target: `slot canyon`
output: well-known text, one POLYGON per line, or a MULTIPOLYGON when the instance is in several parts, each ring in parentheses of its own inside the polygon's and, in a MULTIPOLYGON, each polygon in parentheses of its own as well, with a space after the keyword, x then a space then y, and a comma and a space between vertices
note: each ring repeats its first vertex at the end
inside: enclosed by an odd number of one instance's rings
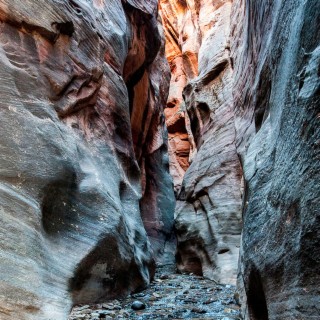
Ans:
POLYGON ((318 320, 320 314, 320 0, 0 0, 0 320, 156 319, 285 320, 318 320))

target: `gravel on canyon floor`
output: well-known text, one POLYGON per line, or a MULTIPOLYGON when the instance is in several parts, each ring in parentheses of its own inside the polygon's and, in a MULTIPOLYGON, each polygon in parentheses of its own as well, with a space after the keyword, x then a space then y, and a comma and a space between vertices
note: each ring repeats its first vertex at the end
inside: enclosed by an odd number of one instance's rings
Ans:
POLYGON ((79 305, 74 307, 68 320, 76 320, 83 319, 87 320, 112 319, 135 319, 139 320, 156 319, 208 319, 231 320, 240 319, 240 308, 234 296, 235 290, 235 286, 218 284, 203 277, 192 275, 175 273, 172 267, 165 266, 158 268, 155 279, 147 289, 141 292, 128 296, 127 298, 109 301, 103 303, 91 305, 79 305))

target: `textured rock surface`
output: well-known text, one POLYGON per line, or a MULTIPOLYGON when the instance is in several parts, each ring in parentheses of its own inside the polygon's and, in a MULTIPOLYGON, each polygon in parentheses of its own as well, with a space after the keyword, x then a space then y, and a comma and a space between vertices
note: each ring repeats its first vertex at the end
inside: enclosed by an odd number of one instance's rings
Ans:
POLYGON ((320 212, 319 208, 320 192, 320 107, 320 46, 320 2, 316 0, 300 1, 278 1, 272 0, 260 2, 252 0, 244 1, 234 1, 232 17, 232 55, 235 65, 233 94, 235 109, 235 121, 237 149, 242 160, 245 180, 244 222, 241 260, 240 278, 247 294, 248 310, 244 310, 245 317, 252 320, 273 319, 315 319, 319 317, 320 291, 320 212))
MULTIPOLYGON (((167 38, 167 55, 173 74, 166 112, 169 134, 174 134, 181 138, 182 125, 177 126, 178 120, 172 125, 174 116, 187 110, 185 126, 185 137, 188 130, 192 135, 190 156, 192 162, 186 173, 182 172, 183 182, 175 181, 177 195, 176 216, 176 228, 178 244, 177 265, 180 270, 202 274, 223 283, 236 283, 241 227, 241 180, 242 172, 236 150, 232 93, 233 67, 230 58, 229 32, 230 26, 231 1, 217 1, 213 3, 209 1, 161 1, 162 16, 167 38), (178 111, 172 116, 172 110, 178 111), (171 133, 171 125, 175 131, 171 133), (182 93, 185 99, 182 103, 182 93)), ((176 150, 171 152, 171 172, 176 172, 176 157, 180 152, 179 145, 180 141, 175 135, 175 146, 170 139, 171 148, 177 146, 176 150)))
POLYGON ((208 279, 194 275, 180 274, 175 274, 173 266, 166 266, 157 268, 155 279, 145 291, 133 294, 125 298, 92 305, 81 305, 74 307, 69 320, 85 319, 86 320, 98 320, 100 315, 105 315, 105 319, 109 320, 114 319, 120 320, 125 319, 148 320, 155 319, 201 319, 238 320, 240 316, 240 308, 234 296, 235 286, 229 285, 219 285, 208 279), (132 304, 137 300, 145 305, 145 309, 137 311, 132 309, 132 304))
POLYGON ((174 181, 175 191, 178 192, 181 187, 182 180, 185 173, 189 166, 190 155, 194 147, 192 135, 190 133, 190 126, 188 122, 188 116, 185 111, 182 92, 189 79, 193 78, 197 72, 197 51, 199 46, 195 31, 193 27, 193 20, 190 15, 191 11, 187 8, 188 3, 184 1, 168 0, 161 0, 159 3, 161 17, 164 27, 166 43, 166 54, 171 70, 171 78, 169 94, 165 111, 166 122, 168 128, 169 146, 170 172, 174 181), (187 23, 193 30, 190 32, 191 38, 184 37, 184 28, 187 23))
POLYGON ((154 271, 154 261, 148 234, 160 261, 171 230, 174 201, 172 182, 169 176, 166 140, 162 110, 169 80, 169 70, 163 56, 163 49, 158 53, 161 43, 156 17, 157 1, 146 2, 111 0, 74 1, 27 0, 23 2, 16 0, 0 0, 0 94, 1 98, 0 171, 1 226, 0 231, 0 319, 65 319, 72 304, 96 301, 142 288, 149 283, 154 271))
POLYGON ((319 87, 320 41, 319 20, 320 4, 317 0, 297 1, 255 1, 251 0, 219 1, 163 1, 160 6, 169 44, 167 54, 173 74, 166 112, 170 132, 179 136, 188 132, 188 125, 182 130, 176 124, 180 118, 175 114, 182 113, 185 118, 189 118, 195 149, 191 148, 192 162, 189 168, 179 172, 176 165, 179 149, 176 137, 170 171, 175 172, 175 184, 177 196, 176 217, 176 227, 178 242, 178 266, 180 270, 202 273, 220 281, 234 281, 241 223, 241 205, 244 218, 239 280, 239 286, 242 290, 244 317, 248 319, 314 319, 319 317, 320 294, 319 290, 320 260, 319 244, 320 238, 319 206, 320 194, 319 180, 320 164, 319 87), (244 178, 241 183, 242 167, 244 178))

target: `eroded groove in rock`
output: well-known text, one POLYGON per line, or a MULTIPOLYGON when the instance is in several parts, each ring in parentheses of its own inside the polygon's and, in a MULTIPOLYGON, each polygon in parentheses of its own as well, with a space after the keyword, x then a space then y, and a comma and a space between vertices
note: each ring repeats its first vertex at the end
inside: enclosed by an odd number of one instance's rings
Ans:
POLYGON ((0 196, 1 206, 0 319, 66 319, 72 304, 94 302, 140 290, 147 286, 154 274, 155 262, 172 261, 174 248, 171 236, 172 232, 174 197, 171 179, 168 172, 167 137, 163 115, 169 85, 169 70, 164 54, 157 19, 157 1, 150 1, 143 5, 135 1, 62 1, 40 0, 12 1, 2 0, 0 4, 0 58, 1 117, 0 196), (143 71, 141 77, 132 82, 133 97, 128 94, 128 80, 141 67, 143 71))

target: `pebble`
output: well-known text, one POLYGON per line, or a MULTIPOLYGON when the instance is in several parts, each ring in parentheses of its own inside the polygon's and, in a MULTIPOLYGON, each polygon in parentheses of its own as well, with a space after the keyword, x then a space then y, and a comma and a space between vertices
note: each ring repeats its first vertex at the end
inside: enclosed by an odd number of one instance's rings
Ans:
POLYGON ((84 306, 80 306, 76 308, 77 311, 81 311, 89 308, 91 307, 88 305, 82 305, 84 306))
POLYGON ((146 308, 146 305, 142 302, 138 300, 137 300, 133 302, 131 306, 132 309, 135 310, 142 310, 146 308))
POLYGON ((198 308, 193 308, 191 311, 191 312, 203 314, 206 313, 206 310, 198 308))
POLYGON ((141 292, 141 293, 132 294, 132 297, 137 298, 144 297, 145 295, 145 294, 141 292))

